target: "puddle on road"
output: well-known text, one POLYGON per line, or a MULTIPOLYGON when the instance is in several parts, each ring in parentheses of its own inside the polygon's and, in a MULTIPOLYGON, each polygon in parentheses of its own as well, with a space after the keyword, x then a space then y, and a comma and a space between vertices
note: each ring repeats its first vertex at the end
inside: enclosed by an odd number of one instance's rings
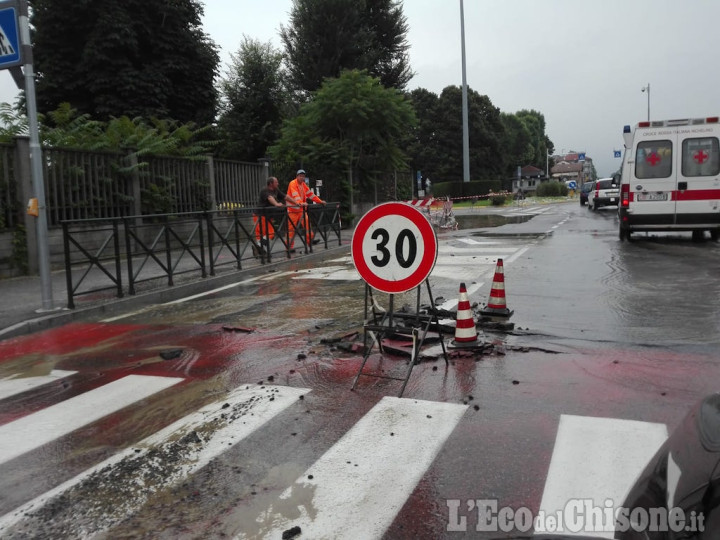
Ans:
POLYGON ((468 229, 479 228, 496 227, 508 224, 517 224, 529 221, 533 216, 529 215, 511 216, 506 216, 495 214, 464 214, 455 216, 460 229, 468 229))

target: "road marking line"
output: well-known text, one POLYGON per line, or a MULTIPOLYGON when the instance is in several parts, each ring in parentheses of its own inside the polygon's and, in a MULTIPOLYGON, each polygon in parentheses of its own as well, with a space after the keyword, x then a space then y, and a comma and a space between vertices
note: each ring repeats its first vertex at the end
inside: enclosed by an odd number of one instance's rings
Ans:
POLYGON ((432 402, 401 398, 385 397, 313 465, 265 511, 253 522, 245 522, 240 538, 280 538, 285 530, 298 525, 301 529, 303 538, 381 538, 427 469, 431 466, 444 444, 467 409, 466 405, 432 402))
MULTIPOLYGON (((452 310, 457 306, 459 298, 448 300, 436 307, 441 310, 452 310)), ((473 283, 470 287, 466 289, 468 296, 472 295, 480 289, 484 284, 484 282, 476 282, 478 283, 473 283)))
POLYGON ((172 424, 18 508, 0 517, 0 536, 10 528, 21 522, 24 530, 46 530, 49 534, 47 519, 41 508, 62 496, 69 496, 73 502, 53 517, 50 527, 68 537, 80 537, 93 536, 111 528, 140 509, 152 495, 177 484, 207 465, 210 461, 241 441, 293 404, 310 389, 251 384, 237 388, 222 399, 208 405, 172 424), (97 505, 98 492, 111 501, 111 505, 97 505), (147 477, 153 477, 152 487, 144 484, 147 477), (89 525, 97 526, 97 530, 87 531, 89 525))
POLYGON ((162 304, 149 306, 144 308, 116 316, 104 319, 100 322, 113 322, 125 318, 130 317, 155 309, 159 306, 166 306, 181 303, 199 298, 239 286, 257 281, 266 281, 293 274, 293 272, 281 272, 268 275, 264 275, 233 283, 214 289, 193 295, 167 302, 162 304))
POLYGON ((181 382, 183 378, 130 375, 123 378, 11 422, 0 427, 0 465, 41 446, 160 391, 181 382))
POLYGON ((478 241, 474 239, 470 238, 457 238, 457 240, 463 243, 471 245, 497 245, 502 243, 498 241, 478 241))
POLYGON ((68 377, 78 372, 75 371, 57 370, 52 370, 48 375, 29 377, 9 377, 0 379, 0 399, 4 399, 11 396, 21 393, 63 378, 68 377))
POLYGON ((361 279, 360 275, 354 268, 350 269, 345 266, 333 265, 335 266, 322 266, 317 268, 303 269, 293 274, 292 279, 296 280, 303 279, 323 279, 349 281, 357 281, 361 279))
POLYGON ((528 246, 527 246, 520 249, 515 253, 506 259, 504 259, 504 263, 512 263, 525 253, 529 248, 528 246))
MULTIPOLYGON (((553 516, 560 510, 564 512, 566 504, 572 500, 592 500, 592 505, 597 508, 605 508, 605 500, 611 499, 615 508, 620 506, 632 485, 650 459, 667 438, 667 427, 663 424, 617 419, 561 415, 557 435, 540 507, 540 511, 553 516)), ((603 533, 594 530, 593 534, 613 539, 614 524, 605 524, 610 528, 603 533)), ((582 535, 583 532, 574 533, 565 531, 566 535, 582 535)))
POLYGON ((490 247, 459 247, 451 245, 441 245, 438 251, 442 254, 449 253, 462 253, 463 255, 480 254, 487 255, 512 253, 519 248, 514 247, 510 248, 490 247))

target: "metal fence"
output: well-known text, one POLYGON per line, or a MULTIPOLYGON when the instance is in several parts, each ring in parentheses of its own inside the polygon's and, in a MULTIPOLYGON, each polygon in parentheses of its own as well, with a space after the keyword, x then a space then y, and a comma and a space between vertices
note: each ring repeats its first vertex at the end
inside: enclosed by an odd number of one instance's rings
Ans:
POLYGON ((118 297, 139 292, 146 283, 159 281, 167 286, 175 285, 178 277, 188 274, 197 277, 213 276, 222 269, 241 269, 248 264, 268 264, 277 256, 289 258, 294 254, 310 254, 317 248, 328 249, 335 243, 341 246, 341 229, 339 203, 307 206, 298 222, 287 219, 287 212, 276 210, 271 216, 263 209, 253 208, 219 211, 66 221, 62 222, 64 255, 69 309, 75 308, 77 297, 96 298, 98 293, 109 292, 118 297), (274 232, 269 234, 264 221, 256 218, 258 214, 266 217, 274 232), (297 248, 292 249, 293 237, 297 248), (263 236, 267 243, 259 242, 263 236))
MULTIPOLYGON (((261 160, 255 163, 220 160, 210 156, 190 158, 129 154, 46 147, 42 150, 48 226, 52 232, 60 229, 63 221, 121 218, 130 215, 138 222, 147 221, 149 214, 171 214, 252 208, 269 175, 277 176, 284 187, 293 177, 299 165, 288 162, 261 160)), ((3 274, 16 263, 10 262, 17 252, 27 259, 30 274, 38 271, 38 253, 34 218, 24 211, 34 192, 31 177, 29 138, 18 136, 13 144, 0 144, 0 233, 16 233, 24 226, 25 235, 2 234, 0 249, 0 270, 3 274), (18 238, 25 238, 25 245, 19 249, 15 243, 18 238)), ((392 200, 408 199, 412 193, 412 176, 408 170, 386 173, 372 173, 372 180, 353 179, 354 191, 354 208, 343 208, 359 215, 373 205, 392 200)), ((317 189, 317 180, 323 180, 320 195, 323 200, 341 201, 349 207, 347 173, 340 172, 331 164, 309 165, 310 186, 317 189)), ((51 262, 62 258, 62 250, 51 247, 51 262)))
POLYGON ((14 145, 0 144, 0 230, 15 228, 19 222, 19 211, 18 213, 19 200, 15 178, 15 149, 14 145))

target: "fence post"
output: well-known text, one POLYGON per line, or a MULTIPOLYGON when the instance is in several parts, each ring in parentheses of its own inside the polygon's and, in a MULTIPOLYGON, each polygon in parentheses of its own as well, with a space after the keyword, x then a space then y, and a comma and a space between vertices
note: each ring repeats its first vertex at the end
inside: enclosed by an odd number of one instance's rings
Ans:
POLYGON ((138 163, 137 156, 134 152, 127 155, 132 169, 131 175, 133 203, 133 214, 136 216, 142 216, 142 211, 141 201, 142 195, 140 181, 140 176, 138 170, 138 163))
MULTIPOLYGON (((15 139, 15 173, 18 190, 17 193, 19 208, 23 209, 27 207, 28 202, 33 192, 31 173, 30 153, 29 144, 29 136, 17 136, 15 139)), ((38 251, 37 242, 36 218, 23 211, 23 224, 25 228, 28 259, 28 270, 30 275, 37 275, 39 271, 38 251)))
POLYGON ((210 189, 210 210, 213 211, 217 209, 216 191, 216 187, 214 171, 214 161, 213 156, 209 155, 207 158, 208 174, 210 189))

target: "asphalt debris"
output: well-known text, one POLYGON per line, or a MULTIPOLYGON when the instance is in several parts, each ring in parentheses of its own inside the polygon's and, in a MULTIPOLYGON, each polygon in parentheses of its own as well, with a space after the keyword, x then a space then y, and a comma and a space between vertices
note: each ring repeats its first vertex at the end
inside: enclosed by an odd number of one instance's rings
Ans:
POLYGON ((282 540, 291 540, 298 537, 301 533, 302 532, 300 526, 296 526, 291 528, 284 531, 283 530, 282 536, 282 540))

